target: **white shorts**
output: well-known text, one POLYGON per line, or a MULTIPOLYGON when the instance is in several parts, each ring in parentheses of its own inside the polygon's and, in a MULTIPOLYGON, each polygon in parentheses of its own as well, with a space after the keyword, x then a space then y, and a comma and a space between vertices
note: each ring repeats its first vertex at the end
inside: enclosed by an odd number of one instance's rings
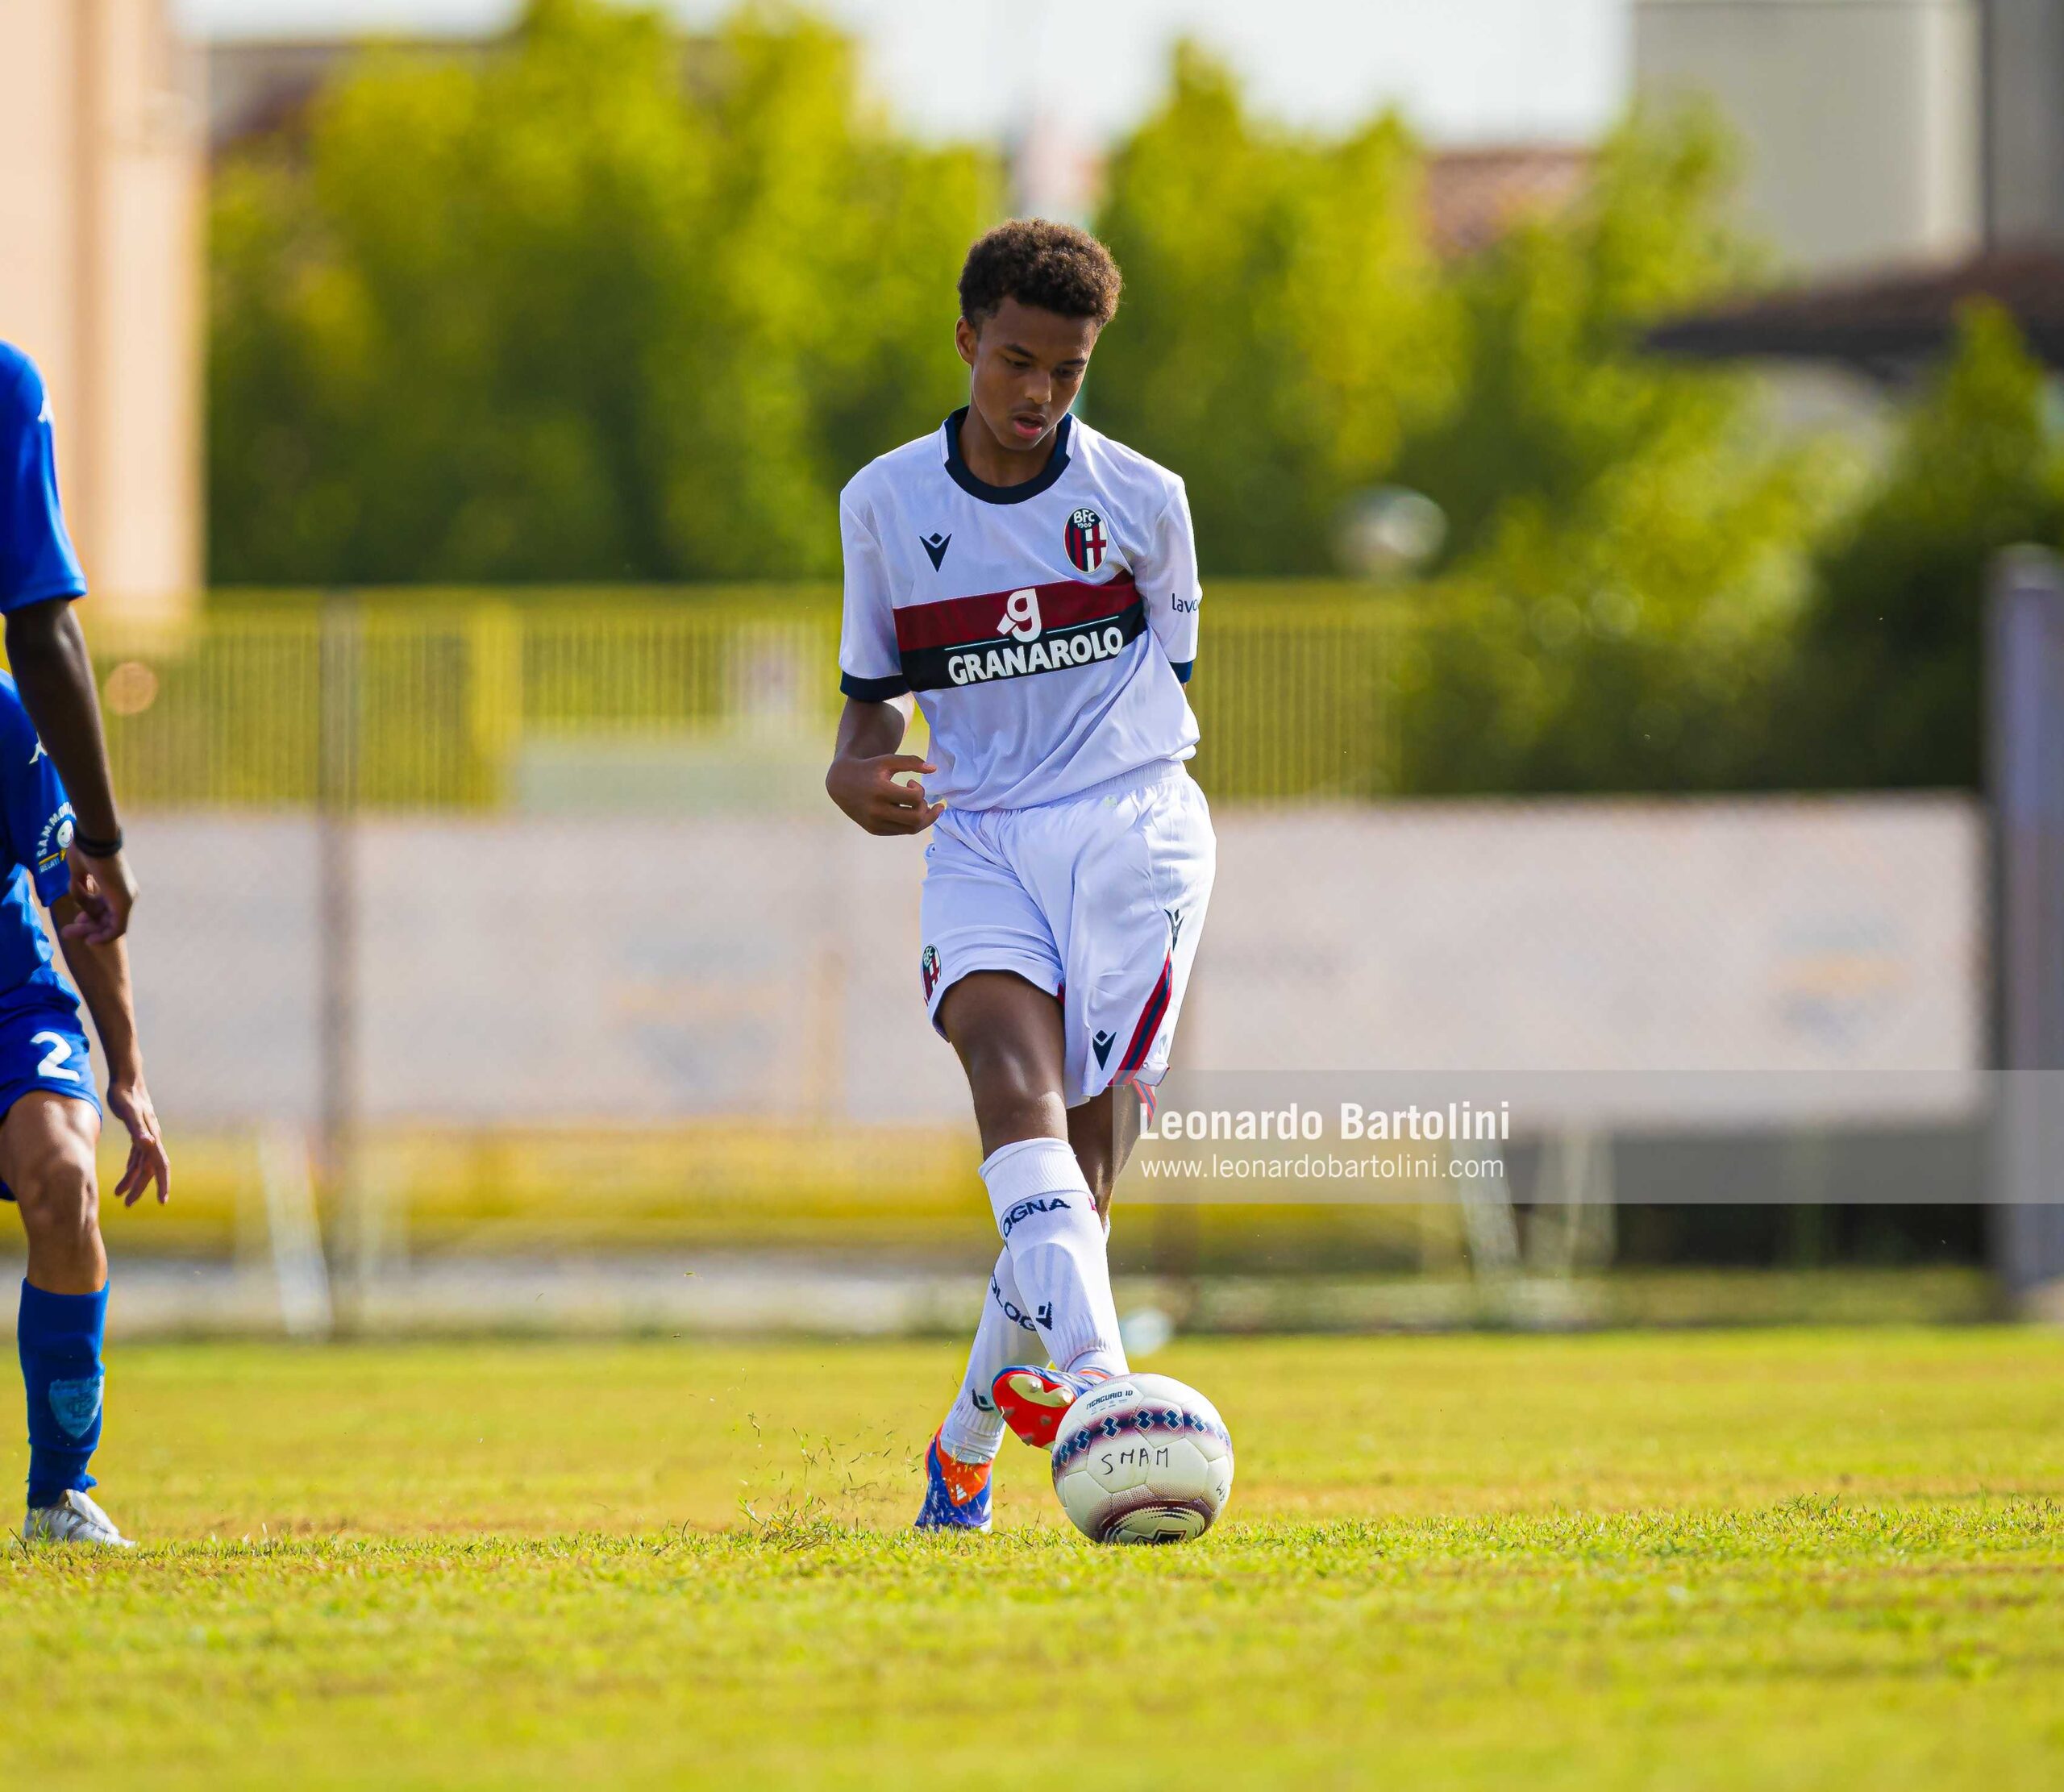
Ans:
POLYGON ((1113 1084, 1157 1085, 1165 1072, 1176 1021, 1204 921, 1215 868, 1215 840, 1205 797, 1181 763, 1167 762, 1052 803, 1019 809, 944 813, 932 830, 922 897, 921 983, 935 1027, 939 1002, 955 982, 976 971, 1010 971, 1062 1000, 1067 1105, 1080 1105, 1113 1084))

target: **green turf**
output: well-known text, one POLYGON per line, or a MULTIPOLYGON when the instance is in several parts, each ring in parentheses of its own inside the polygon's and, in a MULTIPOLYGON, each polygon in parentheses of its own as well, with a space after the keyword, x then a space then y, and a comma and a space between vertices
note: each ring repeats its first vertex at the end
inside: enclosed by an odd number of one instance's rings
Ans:
POLYGON ((1984 1787, 2064 1782, 2064 1340, 2024 1331, 1825 1333, 1231 1342, 1179 1345, 1155 1363, 1211 1392, 1235 1431, 1239 1474, 1228 1522, 1198 1545, 1161 1552, 1094 1551, 1058 1526, 1037 1459, 1010 1446, 994 1538, 917 1540, 900 1528, 917 1499, 916 1453, 958 1368, 950 1346, 480 1345, 298 1351, 248 1346, 127 1349, 117 1358, 102 1491, 112 1511, 153 1544, 131 1560, 12 1551, 0 1561, 0 1783, 198 1786, 964 1786, 1038 1776, 1100 1786, 1984 1787))

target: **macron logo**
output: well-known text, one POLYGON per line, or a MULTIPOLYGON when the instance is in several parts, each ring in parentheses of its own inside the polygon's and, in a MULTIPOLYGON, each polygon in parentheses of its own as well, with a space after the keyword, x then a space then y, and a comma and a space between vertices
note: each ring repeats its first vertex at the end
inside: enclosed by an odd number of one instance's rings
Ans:
POLYGON ((920 537, 921 544, 926 550, 935 572, 940 569, 947 549, 950 546, 951 536, 934 531, 931 535, 920 537))

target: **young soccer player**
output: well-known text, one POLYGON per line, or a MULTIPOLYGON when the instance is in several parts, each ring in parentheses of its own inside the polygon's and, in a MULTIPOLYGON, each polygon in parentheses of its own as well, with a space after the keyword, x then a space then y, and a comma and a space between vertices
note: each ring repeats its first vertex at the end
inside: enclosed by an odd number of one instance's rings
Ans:
POLYGON ((31 899, 40 896, 58 924, 65 959, 92 1014, 109 1069, 108 1104, 131 1133, 130 1156, 115 1192, 131 1206, 155 1183, 160 1204, 169 1195, 169 1165, 142 1071, 124 940, 100 945, 68 930, 81 912, 70 892, 67 851, 74 829, 72 807, 8 676, 0 674, 0 1196, 18 1202, 29 1251, 17 1323, 18 1349, 27 1391, 30 1461, 24 1539, 126 1546, 126 1540, 85 1490, 95 1484, 87 1469, 101 1432, 103 1377, 100 1348, 106 1302, 106 1258, 98 1226, 95 1156, 102 1115, 73 988, 56 970, 31 899))
POLYGON ((846 583, 841 663, 845 704, 826 788, 838 807, 871 834, 931 834, 922 899, 921 987, 934 1025, 956 1050, 969 1081, 984 1156, 980 1168, 1002 1243, 959 1395, 926 1452, 928 1486, 919 1528, 988 1528, 990 1470, 1005 1423, 1028 1443, 1049 1445, 1084 1387, 1126 1369, 1105 1254, 1110 1189, 1138 1131, 1139 1091, 1160 1081, 1212 883, 1215 845, 1204 799, 1185 770, 1199 734, 1183 690, 1195 655, 1200 597, 1188 502, 1179 478, 1069 416, 1100 334, 1116 312, 1121 276, 1105 247, 1080 230, 1043 221, 1015 221, 976 242, 961 273, 956 346, 972 372, 969 403, 935 430, 864 468, 841 496, 846 583), (914 697, 931 731, 928 760, 900 751, 914 697))
POLYGON ((94 1484, 86 1468, 100 1437, 106 1262, 98 1222, 95 1153, 101 1112, 73 988, 56 970, 32 898, 49 904, 68 963, 91 1011, 109 1070, 108 1104, 128 1128, 132 1146, 116 1192, 131 1205, 154 1183, 161 1203, 169 1193, 169 1167, 138 1051, 123 930, 134 891, 122 859, 89 667, 69 605, 85 588, 57 503, 48 405, 35 367, 17 351, 0 343, 0 608, 7 613, 7 646, 24 676, 36 665, 47 703, 64 726, 73 761, 94 779, 106 838, 83 854, 73 805, 12 677, 0 673, 0 1198, 18 1202, 29 1250, 17 1322, 18 1349, 27 1390, 30 1462, 24 1540, 126 1546, 126 1541, 86 1491, 94 1484))

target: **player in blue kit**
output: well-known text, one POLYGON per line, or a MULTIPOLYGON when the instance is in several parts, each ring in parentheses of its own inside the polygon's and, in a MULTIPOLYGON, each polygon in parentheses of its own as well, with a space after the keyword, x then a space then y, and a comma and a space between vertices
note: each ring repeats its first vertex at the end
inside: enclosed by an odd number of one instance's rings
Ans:
POLYGON ((130 1157, 115 1193, 132 1206, 154 1183, 161 1204, 169 1195, 169 1164, 141 1069, 125 942, 100 945, 63 931, 80 917, 66 857, 74 829, 72 807, 8 676, 0 674, 0 874, 7 880, 0 903, 0 1184, 19 1208, 29 1253, 16 1330, 27 1396, 30 1461, 24 1539, 124 1545, 126 1541, 90 1496, 88 1465, 100 1437, 102 1378, 100 1346, 106 1303, 106 1258, 98 1223, 96 1153, 102 1116, 74 988, 58 971, 32 903, 40 896, 58 924, 64 955, 94 1021, 109 1071, 108 1104, 131 1133, 130 1157))
POLYGON ((126 1540, 91 1497, 88 1466, 101 1435, 106 1258, 98 1225, 96 1155, 102 1115, 74 987, 56 969, 34 900, 49 906, 67 963, 93 1016, 109 1072, 107 1103, 129 1131, 132 1145, 116 1194, 131 1205, 154 1185, 160 1203, 169 1195, 169 1166, 141 1067, 123 934, 135 889, 123 863, 89 665, 70 605, 86 588, 58 505, 48 402, 34 366, 16 351, 0 343, 0 597, 9 653, 69 764, 92 788, 98 838, 82 838, 72 801, 13 676, 0 675, 0 1196, 19 1204, 29 1254, 16 1328, 26 1390, 30 1457, 25 1540, 125 1546, 126 1540))

